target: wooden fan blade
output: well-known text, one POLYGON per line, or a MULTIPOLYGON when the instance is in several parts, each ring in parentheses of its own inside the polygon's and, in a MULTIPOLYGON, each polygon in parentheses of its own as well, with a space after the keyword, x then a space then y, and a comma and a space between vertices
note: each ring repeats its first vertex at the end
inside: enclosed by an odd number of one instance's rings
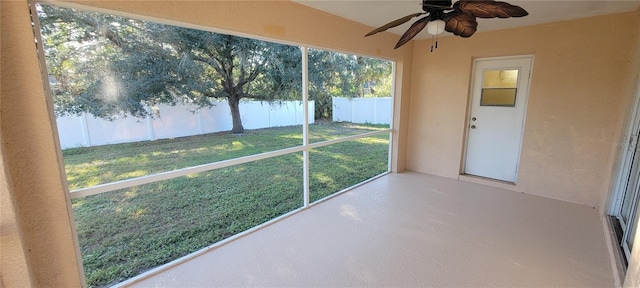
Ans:
POLYGON ((418 33, 424 29, 427 24, 431 19, 431 18, 432 17, 429 16, 422 18, 411 25, 411 26, 401 37, 394 48, 395 50, 405 44, 418 34, 418 33))
POLYGON ((365 37, 373 35, 377 33, 382 32, 388 29, 401 25, 415 17, 426 14, 426 13, 423 12, 419 13, 412 14, 388 23, 372 31, 365 35, 365 37))
POLYGON ((443 20, 446 22, 445 30, 463 38, 467 38, 474 34, 477 30, 477 26, 478 24, 475 17, 473 15, 467 14, 460 12, 453 12, 446 15, 443 20))
POLYGON ((497 1, 474 1, 462 0, 455 3, 453 7, 455 10, 472 15, 479 18, 498 18, 521 17, 527 16, 528 12, 522 8, 505 2, 497 1))

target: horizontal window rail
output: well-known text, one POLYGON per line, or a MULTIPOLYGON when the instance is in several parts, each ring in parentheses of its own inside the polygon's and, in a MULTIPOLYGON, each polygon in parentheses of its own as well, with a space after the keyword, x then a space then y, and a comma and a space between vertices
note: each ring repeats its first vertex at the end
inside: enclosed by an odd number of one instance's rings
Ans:
POLYGON ((226 160, 175 170, 134 178, 74 190, 70 192, 72 199, 80 198, 84 197, 136 186, 175 178, 185 176, 190 174, 204 172, 259 160, 270 158, 303 151, 348 141, 392 132, 392 129, 384 129, 386 130, 375 131, 349 136, 343 138, 335 139, 289 148, 226 160))

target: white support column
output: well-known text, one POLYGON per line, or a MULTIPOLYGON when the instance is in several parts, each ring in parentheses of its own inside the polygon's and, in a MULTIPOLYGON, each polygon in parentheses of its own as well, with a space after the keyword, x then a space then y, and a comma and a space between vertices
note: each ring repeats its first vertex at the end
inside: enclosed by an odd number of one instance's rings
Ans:
POLYGON ((308 96, 308 47, 301 47, 302 53, 302 89, 303 123, 303 145, 305 148, 303 151, 303 172, 304 202, 303 207, 308 207, 310 199, 309 194, 309 152, 310 152, 308 147, 309 143, 309 135, 308 126, 309 122, 308 117, 309 117, 308 96))

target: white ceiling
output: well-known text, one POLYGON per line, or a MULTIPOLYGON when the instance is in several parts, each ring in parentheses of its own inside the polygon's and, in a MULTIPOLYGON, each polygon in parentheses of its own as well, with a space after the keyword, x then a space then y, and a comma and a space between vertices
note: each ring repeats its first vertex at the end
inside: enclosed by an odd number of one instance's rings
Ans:
MULTIPOLYGON (((614 13, 636 11, 640 6, 640 0, 613 1, 609 0, 594 1, 590 0, 564 0, 560 1, 534 0, 501 0, 519 6, 530 12, 528 16, 521 18, 497 19, 478 19, 478 32, 526 26, 614 13)), ((413 13, 421 12, 421 0, 292 0, 298 3, 367 25, 372 27, 378 27, 394 20, 413 13)), ((388 31, 401 36, 415 19, 388 31)), ((429 35, 424 30, 413 39, 426 39, 429 35)))

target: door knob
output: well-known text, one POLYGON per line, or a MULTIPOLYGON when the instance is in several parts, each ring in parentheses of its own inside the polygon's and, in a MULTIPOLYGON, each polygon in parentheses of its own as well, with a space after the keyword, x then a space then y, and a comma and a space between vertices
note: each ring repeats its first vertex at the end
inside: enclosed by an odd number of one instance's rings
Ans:
POLYGON ((471 125, 470 128, 472 129, 476 129, 476 126, 475 125, 471 125))
POLYGON ((478 119, 476 117, 471 117, 473 118, 470 120, 475 121, 478 119))

